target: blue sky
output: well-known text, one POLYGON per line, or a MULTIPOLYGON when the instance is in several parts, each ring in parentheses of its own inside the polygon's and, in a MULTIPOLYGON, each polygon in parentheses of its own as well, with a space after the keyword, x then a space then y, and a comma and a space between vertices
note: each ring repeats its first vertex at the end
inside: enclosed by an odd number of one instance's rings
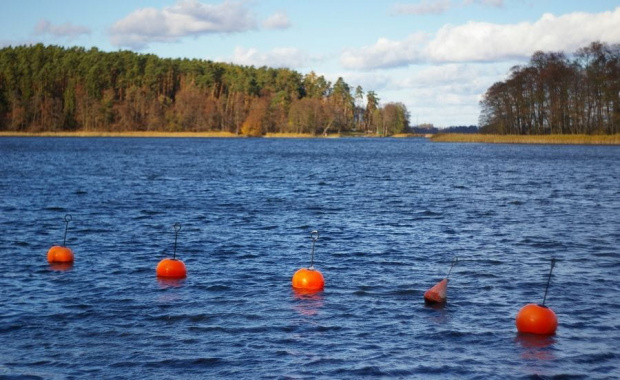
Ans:
POLYGON ((257 66, 288 67, 305 74, 313 71, 334 82, 341 75, 353 89, 359 84, 366 91, 375 91, 383 104, 390 102, 403 102, 409 110, 412 123, 432 123, 438 127, 477 124, 479 113, 479 100, 489 86, 505 78, 511 66, 526 63, 536 50, 573 52, 593 41, 620 43, 620 0, 386 0, 212 0, 2 0, 0 7, 0 46, 40 43, 67 46, 95 47, 105 51, 129 50, 174 58, 195 58, 257 66))

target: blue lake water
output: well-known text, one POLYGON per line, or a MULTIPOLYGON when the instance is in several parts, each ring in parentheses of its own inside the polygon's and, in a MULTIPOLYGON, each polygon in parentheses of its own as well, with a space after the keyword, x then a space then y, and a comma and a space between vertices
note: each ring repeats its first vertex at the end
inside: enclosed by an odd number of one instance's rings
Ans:
POLYGON ((0 378, 54 379, 77 378, 343 378, 554 378, 620 378, 620 148, 600 146, 492 145, 432 143, 422 139, 286 139, 0 138, 0 378), (557 335, 550 337, 519 335, 515 328, 515 315, 524 304, 542 302, 552 257, 557 259, 545 303, 559 316, 557 335), (321 233, 315 249, 315 267, 325 275, 325 291, 313 294, 299 294, 290 287, 294 271, 309 266, 313 228, 321 233), (173 254, 174 226, 177 222, 183 226, 178 235, 177 256, 187 264, 188 278, 180 281, 159 281, 154 274, 158 261, 173 254), (75 251, 75 264, 65 271, 47 264, 46 250, 63 242, 66 214, 71 214, 66 244, 75 251), (460 260, 451 273, 445 307, 424 306, 423 293, 446 275, 455 255, 460 260))

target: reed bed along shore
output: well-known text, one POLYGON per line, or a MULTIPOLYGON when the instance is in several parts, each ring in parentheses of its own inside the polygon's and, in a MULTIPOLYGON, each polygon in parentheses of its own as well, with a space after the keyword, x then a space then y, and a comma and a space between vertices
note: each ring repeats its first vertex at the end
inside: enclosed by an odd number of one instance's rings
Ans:
MULTIPOLYGON (((610 135, 499 135, 477 134, 462 134, 454 133, 450 134, 423 135, 419 134, 399 134, 391 136, 397 138, 428 138, 433 142, 456 142, 479 143, 526 144, 535 144, 610 145, 620 145, 620 134, 610 135)), ((138 131, 116 132, 94 131, 50 132, 24 132, 0 131, 0 137, 134 137, 138 138, 159 137, 186 138, 245 138, 245 136, 227 132, 172 132, 138 131)), ((378 137, 376 136, 338 134, 318 135, 299 133, 267 133, 262 138, 328 138, 351 137, 378 137)))
POLYGON ((332 134, 324 136, 315 135, 307 133, 267 133, 261 137, 268 138, 316 138, 321 137, 325 138, 332 137, 339 137, 336 133, 336 135, 332 134))
POLYGON ((608 135, 498 135, 476 134, 436 134, 431 137, 431 141, 436 142, 459 142, 482 143, 520 144, 544 144, 573 145, 620 145, 620 134, 608 135))

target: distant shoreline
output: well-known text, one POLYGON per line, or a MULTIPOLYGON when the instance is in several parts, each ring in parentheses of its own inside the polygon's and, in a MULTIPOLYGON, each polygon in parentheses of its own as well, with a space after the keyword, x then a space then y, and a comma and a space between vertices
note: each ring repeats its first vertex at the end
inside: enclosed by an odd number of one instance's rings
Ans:
POLYGON ((232 133, 226 132, 141 132, 137 131, 131 132, 115 132, 93 131, 58 132, 42 132, 38 133, 32 132, 20 132, 0 131, 0 137, 135 137, 139 138, 150 137, 219 137, 223 138, 238 137, 242 137, 232 133))
MULTIPOLYGON (((610 135, 498 135, 476 134, 440 134, 435 135, 401 134, 389 136, 395 138, 427 138, 433 142, 483 143, 516 144, 545 144, 568 145, 620 145, 620 134, 610 135)), ((86 131, 64 132, 22 132, 0 131, 0 137, 117 137, 142 138, 251 138, 246 136, 227 132, 141 132, 137 131, 125 132, 86 131)), ((283 133, 268 133, 261 138, 281 138, 285 139, 310 138, 332 138, 349 137, 362 138, 375 136, 330 134, 326 136, 322 136, 307 134, 283 133)))
MULTIPOLYGON (((125 137, 148 138, 153 137, 176 138, 286 138, 290 139, 305 138, 332 138, 351 137, 358 138, 379 137, 375 135, 353 134, 338 134, 316 135, 301 133, 268 133, 259 137, 252 137, 226 132, 166 132, 138 131, 116 132, 94 131, 52 132, 24 132, 0 131, 0 137, 98 137, 125 137)), ((424 135, 406 134, 400 134, 389 137, 403 138, 418 137, 425 137, 424 135)))
POLYGON ((568 145, 620 145, 620 134, 608 135, 514 135, 498 135, 476 134, 437 134, 430 137, 431 141, 438 142, 484 143, 513 144, 545 144, 568 145))

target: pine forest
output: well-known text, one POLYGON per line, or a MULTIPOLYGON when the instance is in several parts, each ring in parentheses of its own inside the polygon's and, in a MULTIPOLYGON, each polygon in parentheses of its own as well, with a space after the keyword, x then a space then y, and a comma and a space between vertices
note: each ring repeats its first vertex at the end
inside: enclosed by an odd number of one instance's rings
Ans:
POLYGON ((149 54, 140 54, 128 51, 102 52, 96 48, 86 49, 79 47, 68 48, 38 45, 8 47, 0 50, 0 131, 32 132, 97 131, 123 132, 128 131, 200 132, 220 131, 249 136, 259 136, 269 133, 286 133, 319 135, 349 132, 373 135, 390 135, 407 131, 409 126, 408 111, 402 103, 380 104, 378 95, 372 91, 365 92, 359 85, 354 89, 340 77, 334 84, 311 71, 307 76, 286 68, 252 67, 194 59, 165 59, 149 54))

